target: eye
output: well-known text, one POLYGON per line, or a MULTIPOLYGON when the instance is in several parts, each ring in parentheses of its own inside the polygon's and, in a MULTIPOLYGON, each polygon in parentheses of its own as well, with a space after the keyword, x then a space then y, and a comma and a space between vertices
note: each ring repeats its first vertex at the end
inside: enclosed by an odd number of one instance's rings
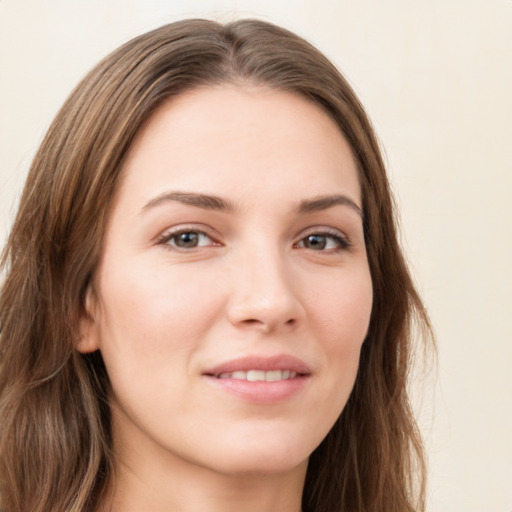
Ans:
POLYGON ((204 232, 197 230, 188 229, 186 230, 182 230, 165 234, 159 241, 159 243, 171 246, 181 250, 192 249, 207 246, 216 245, 216 243, 204 232))
POLYGON ((350 246, 349 242, 345 238, 338 234, 324 233, 313 233, 308 235, 299 241, 296 246, 300 248, 304 248, 316 251, 334 251, 348 248, 350 246))

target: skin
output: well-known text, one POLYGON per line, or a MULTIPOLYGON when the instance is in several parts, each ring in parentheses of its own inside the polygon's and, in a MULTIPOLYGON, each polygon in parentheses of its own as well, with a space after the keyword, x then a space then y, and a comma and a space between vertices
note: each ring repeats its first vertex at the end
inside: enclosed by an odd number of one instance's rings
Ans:
POLYGON ((372 306, 372 288, 360 215, 361 196, 354 156, 337 126, 320 107, 292 93, 252 86, 224 85, 193 90, 161 106, 137 136, 123 169, 123 178, 111 211, 98 270, 87 300, 88 316, 82 320, 82 336, 78 349, 84 353, 100 349, 112 383, 112 409, 116 477, 103 508, 122 511, 265 511, 298 512, 308 458, 339 416, 353 387, 372 306), (255 400, 230 392, 204 373, 217 365, 245 356, 268 357, 285 354, 301 359, 309 369, 298 391, 277 400, 255 400), (222 199, 225 209, 197 203, 196 194, 205 194, 222 199), (318 202, 318 198, 337 196, 334 201, 318 202))

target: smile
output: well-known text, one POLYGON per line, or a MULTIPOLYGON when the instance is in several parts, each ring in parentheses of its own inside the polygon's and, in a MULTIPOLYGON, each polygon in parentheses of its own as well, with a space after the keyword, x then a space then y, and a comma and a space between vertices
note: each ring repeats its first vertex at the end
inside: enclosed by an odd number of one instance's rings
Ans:
POLYGON ((265 371, 252 369, 254 370, 243 371, 225 372, 215 376, 218 378, 223 379, 244 380, 252 382, 261 381, 274 382, 284 380, 293 379, 297 376, 297 372, 292 370, 277 370, 265 371))
POLYGON ((224 362, 207 370, 202 373, 208 383, 216 389, 246 403, 258 405, 268 405, 281 403, 299 394, 310 385, 312 372, 308 364, 300 359, 287 354, 282 354, 268 357, 254 356, 248 356, 224 362))

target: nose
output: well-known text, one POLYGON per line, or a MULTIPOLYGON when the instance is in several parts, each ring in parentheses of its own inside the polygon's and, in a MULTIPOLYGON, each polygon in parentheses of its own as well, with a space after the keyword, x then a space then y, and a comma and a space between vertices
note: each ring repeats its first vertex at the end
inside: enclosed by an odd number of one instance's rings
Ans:
POLYGON ((296 328, 304 318, 304 308, 296 289, 297 283, 294 278, 291 261, 287 261, 286 255, 276 250, 254 251, 250 254, 244 253, 236 263, 236 269, 233 273, 233 282, 232 291, 228 305, 228 317, 230 322, 239 328, 253 329, 266 333, 270 333, 280 329, 289 330, 296 328))

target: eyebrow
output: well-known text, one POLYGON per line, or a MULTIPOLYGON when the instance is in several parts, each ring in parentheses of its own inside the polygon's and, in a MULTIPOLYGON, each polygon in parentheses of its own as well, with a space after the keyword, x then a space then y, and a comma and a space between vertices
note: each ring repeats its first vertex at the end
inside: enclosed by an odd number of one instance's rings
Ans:
POLYGON ((144 211, 168 202, 178 202, 187 205, 209 210, 228 211, 232 211, 234 208, 233 204, 217 196, 204 194, 184 192, 168 192, 160 195, 149 201, 141 210, 144 211))
MULTIPOLYGON (((187 205, 208 210, 225 211, 233 211, 235 208, 233 203, 214 195, 187 192, 171 191, 162 194, 152 199, 142 208, 142 212, 168 202, 178 202, 187 205)), ((363 219, 363 213, 361 209, 353 200, 346 196, 342 195, 324 195, 301 201, 296 209, 297 213, 302 214, 320 211, 339 205, 347 206, 354 210, 363 219)))
POLYGON ((306 200, 301 201, 297 209, 297 213, 307 213, 320 211, 339 205, 347 206, 354 210, 363 219, 363 214, 362 210, 353 200, 346 196, 342 195, 328 195, 326 196, 321 196, 306 200))

